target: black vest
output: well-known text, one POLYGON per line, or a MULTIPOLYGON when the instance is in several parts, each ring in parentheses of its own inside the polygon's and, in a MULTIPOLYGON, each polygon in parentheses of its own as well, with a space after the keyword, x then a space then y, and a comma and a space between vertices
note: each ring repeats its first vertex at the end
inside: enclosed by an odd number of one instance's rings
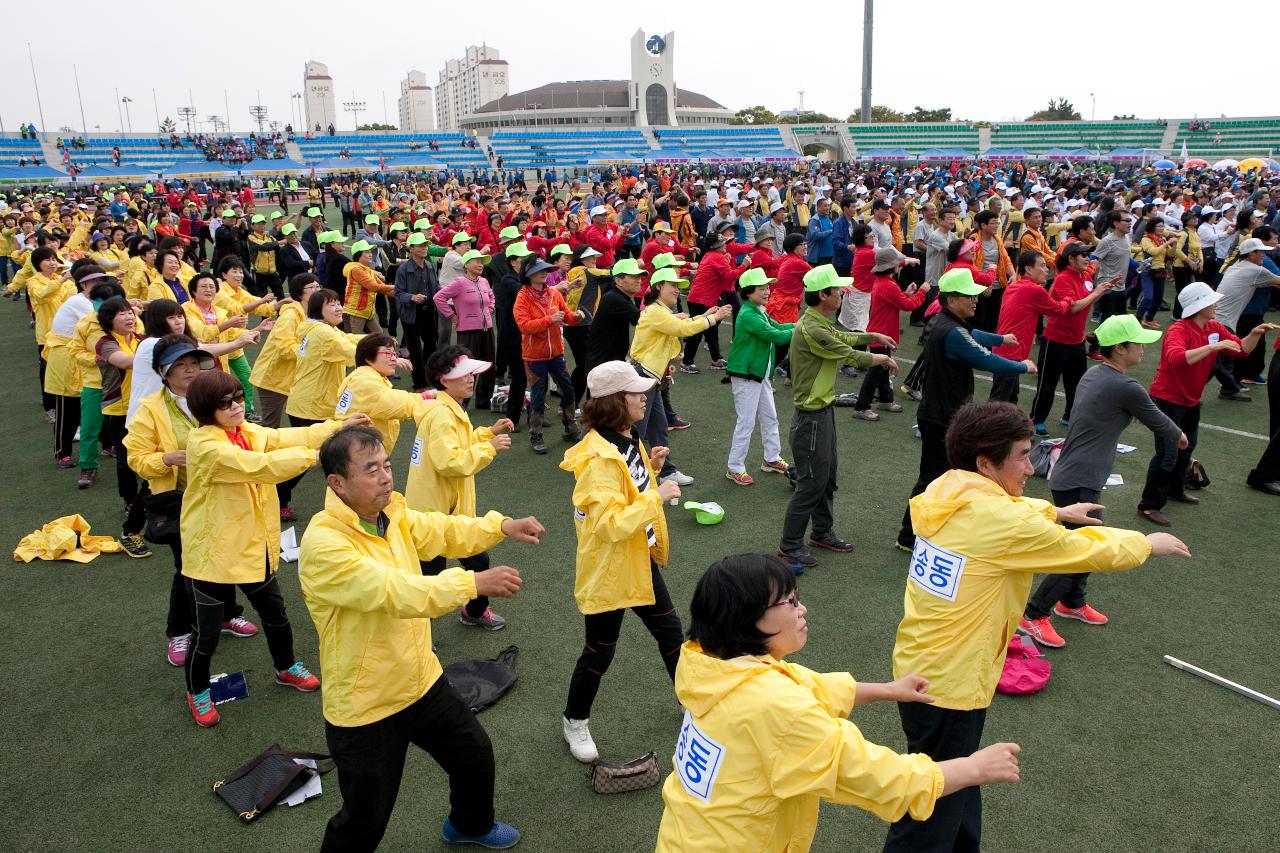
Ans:
POLYGON ((967 334, 969 326, 944 309, 931 318, 925 331, 924 354, 926 361, 922 400, 918 408, 917 421, 945 427, 957 410, 973 396, 974 388, 973 370, 968 364, 948 358, 946 352, 946 339, 951 330, 959 328, 967 334))

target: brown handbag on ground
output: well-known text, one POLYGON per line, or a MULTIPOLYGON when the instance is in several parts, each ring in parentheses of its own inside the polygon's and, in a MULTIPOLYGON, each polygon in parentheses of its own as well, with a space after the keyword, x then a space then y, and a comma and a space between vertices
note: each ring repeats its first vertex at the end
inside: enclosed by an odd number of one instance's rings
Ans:
POLYGON ((613 764, 598 762, 591 767, 589 776, 593 790, 600 794, 622 793, 647 789, 658 784, 660 777, 656 754, 651 751, 640 757, 621 764, 613 764))

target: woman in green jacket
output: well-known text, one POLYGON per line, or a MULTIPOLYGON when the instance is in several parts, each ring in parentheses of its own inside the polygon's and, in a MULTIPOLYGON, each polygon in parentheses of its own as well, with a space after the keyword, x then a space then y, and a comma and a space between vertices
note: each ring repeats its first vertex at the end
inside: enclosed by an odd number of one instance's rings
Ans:
POLYGON ((755 424, 759 423, 764 454, 761 471, 788 474, 788 464, 781 456, 780 436, 771 380, 775 364, 775 346, 790 344, 793 324, 776 322, 764 310, 774 278, 768 277, 762 268, 751 268, 739 278, 738 285, 745 301, 734 325, 734 336, 727 367, 733 394, 736 418, 725 477, 740 485, 747 486, 755 482, 745 469, 746 458, 755 424))

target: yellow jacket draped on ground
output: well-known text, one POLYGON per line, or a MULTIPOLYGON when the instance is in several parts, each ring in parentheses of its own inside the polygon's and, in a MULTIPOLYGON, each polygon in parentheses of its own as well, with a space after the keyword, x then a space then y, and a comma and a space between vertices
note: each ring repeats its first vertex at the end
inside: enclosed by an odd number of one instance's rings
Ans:
POLYGON ((249 381, 256 387, 288 396, 292 390, 295 379, 299 341, 297 337, 299 326, 306 320, 305 309, 299 302, 289 302, 281 307, 276 321, 254 362, 249 381))
POLYGON ((432 647, 430 618, 446 614, 476 597, 475 573, 458 568, 447 569, 437 576, 422 576, 420 562, 442 555, 455 559, 488 550, 504 538, 500 528, 506 517, 494 511, 479 519, 408 510, 402 495, 394 492, 384 513, 388 522, 385 537, 365 532, 357 515, 331 491, 326 490, 325 509, 313 516, 300 543, 299 574, 303 596, 318 632, 321 669, 324 673, 323 710, 326 721, 338 726, 366 725, 388 717, 420 699, 443 673, 432 647))
POLYGON ((656 377, 663 377, 671 361, 679 353, 682 343, 680 339, 702 332, 714 325, 714 320, 700 316, 684 319, 677 318, 668 307, 659 302, 655 302, 641 312, 629 353, 632 360, 640 364, 656 377))
POLYGON ((187 482, 182 507, 183 575, 194 579, 223 583, 250 583, 264 580, 268 562, 273 573, 278 567, 280 535, 279 503, 274 485, 305 472, 316 462, 316 448, 342 424, 336 421, 327 421, 303 428, 271 429, 246 422, 240 426, 252 450, 247 452, 231 442, 225 430, 217 426, 201 426, 189 432, 187 448, 187 482))
POLYGON ((951 470, 932 482, 922 494, 910 499, 910 512, 918 540, 908 568, 903 617, 897 630, 893 659, 894 678, 915 673, 927 679, 938 708, 973 710, 989 706, 1004 662, 1008 644, 1024 611, 1034 574, 1118 571, 1132 568, 1146 561, 1152 548, 1140 532, 1097 526, 1069 530, 1056 522, 1054 505, 1042 500, 1008 495, 999 484, 975 472, 951 470))
POLYGON ((405 495, 408 505, 420 511, 432 511, 471 516, 476 514, 476 497, 474 476, 493 461, 497 452, 491 442, 495 434, 487 427, 473 428, 468 416, 457 402, 442 393, 434 404, 417 418, 418 429, 411 453, 405 495))
POLYGON ((117 553, 124 549, 112 536, 90 535, 90 524, 78 514, 58 518, 46 524, 39 530, 25 536, 14 550, 13 559, 28 563, 38 558, 44 560, 68 560, 83 563, 91 562, 100 553, 117 553))
POLYGON ((351 414, 366 414, 372 421, 371 425, 381 433, 388 457, 393 451, 401 428, 400 421, 412 418, 417 419, 436 403, 426 400, 419 394, 393 388, 390 381, 368 364, 358 367, 345 377, 339 387, 337 400, 332 416, 343 420, 351 414))
POLYGON ((723 660, 705 654, 695 642, 683 645, 675 683, 677 697, 686 710, 670 774, 663 785, 664 810, 657 846, 657 851, 787 851, 797 853, 809 850, 817 825, 820 799, 860 807, 890 822, 908 813, 921 821, 929 816, 944 788, 940 767, 925 754, 902 755, 866 740, 856 725, 846 719, 853 707, 858 685, 849 673, 821 673, 766 655, 723 660))
POLYGON ((577 536, 575 598, 583 615, 655 603, 650 560, 661 566, 667 563, 669 542, 663 502, 656 489, 659 470, 652 464, 642 443, 642 456, 650 472, 650 486, 643 494, 637 489, 622 454, 607 440, 592 428, 580 442, 566 452, 560 467, 573 473, 576 479, 573 497, 575 531, 577 536), (653 525, 657 542, 651 549, 647 543, 646 526, 653 525))
POLYGON ((295 383, 290 393, 286 411, 288 415, 314 420, 326 419, 332 416, 347 368, 353 366, 356 346, 362 335, 344 333, 324 321, 307 320, 298 327, 297 336, 299 341, 295 383))

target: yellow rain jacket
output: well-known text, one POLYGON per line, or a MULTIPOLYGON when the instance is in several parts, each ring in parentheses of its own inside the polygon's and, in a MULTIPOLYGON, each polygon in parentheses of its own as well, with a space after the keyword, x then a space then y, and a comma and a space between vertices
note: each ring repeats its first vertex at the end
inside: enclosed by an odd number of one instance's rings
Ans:
POLYGON ((27 281, 27 288, 35 323, 35 335, 36 343, 41 346, 45 345, 47 336, 57 309, 68 299, 76 293, 76 286, 69 281, 65 282, 59 277, 49 278, 38 272, 27 281))
POLYGON ((166 389, 162 389, 143 398, 129 424, 123 443, 127 451, 127 463, 133 471, 148 482, 152 495, 178 489, 178 467, 164 462, 163 455, 181 449, 166 402, 166 389))
MULTIPOLYGON (((147 266, 145 270, 145 278, 147 285, 144 300, 148 302, 160 299, 166 299, 177 302, 177 296, 173 290, 158 271, 153 272, 154 268, 147 266)), ((187 303, 182 303, 184 310, 187 303)))
POLYGON ((297 336, 299 340, 295 382, 285 410, 288 415, 314 420, 320 420, 332 417, 347 368, 353 366, 356 346, 363 335, 345 333, 321 320, 307 320, 298 327, 297 336))
POLYGON ((657 851, 786 851, 796 853, 809 850, 816 830, 820 800, 855 806, 892 822, 908 813, 918 821, 929 818, 945 784, 940 767, 925 754, 903 755, 866 740, 856 725, 847 718, 853 708, 858 685, 849 673, 819 673, 765 654, 723 660, 705 654, 695 642, 682 646, 675 684, 677 697, 686 710, 673 761, 673 770, 663 785, 664 810, 657 845, 657 851))
POLYGON ((250 383, 256 387, 288 396, 294 387, 299 342, 297 335, 298 328, 306 319, 305 308, 297 302, 290 302, 281 307, 277 320, 256 358, 250 376, 250 383))
MULTIPOLYGON (((214 304, 224 310, 230 316, 237 316, 250 313, 246 310, 248 305, 256 302, 258 298, 242 287, 236 288, 225 280, 220 280, 214 304)), ((252 310, 252 315, 267 318, 275 315, 275 306, 271 303, 265 303, 252 310)))
POLYGON ((42 528, 27 535, 19 542, 13 554, 15 560, 28 563, 36 559, 47 560, 68 560, 81 563, 88 563, 101 553, 117 553, 123 550, 122 545, 112 537, 90 534, 90 524, 81 516, 77 514, 58 518, 46 524, 42 528))
POLYGON ((246 422, 240 427, 253 451, 248 453, 231 442, 225 430, 217 426, 201 426, 189 432, 187 447, 187 484, 182 505, 181 532, 184 548, 182 573, 185 577, 220 583, 250 583, 264 580, 268 563, 273 574, 278 566, 280 534, 279 503, 274 485, 307 471, 316 461, 316 450, 326 438, 341 426, 341 422, 328 421, 301 428, 271 429, 246 422))
POLYGON ((625 460, 614 445, 592 428, 581 441, 567 451, 559 467, 574 474, 576 481, 573 496, 575 533, 577 538, 575 596, 580 612, 587 615, 655 603, 650 560, 660 566, 667 563, 669 543, 663 502, 656 488, 659 469, 651 463, 642 442, 640 450, 651 477, 651 487, 641 494, 632 479, 625 460), (646 526, 654 527, 656 545, 648 547, 646 526))
MULTIPOLYGON (((228 320, 227 312, 217 306, 216 302, 211 306, 216 320, 216 324, 207 323, 199 305, 192 298, 181 305, 186 321, 186 330, 188 335, 201 343, 216 343, 233 341, 238 338, 241 330, 234 327, 223 330, 219 329, 218 325, 228 320)), ((228 371, 226 356, 214 356, 219 369, 228 371)))
POLYGON ((43 354, 46 362, 44 392, 59 396, 79 397, 82 386, 80 366, 73 357, 68 346, 70 339, 51 330, 47 335, 43 354))
POLYGON ((101 389, 101 372, 96 357, 97 343, 105 334, 98 320, 97 311, 91 311, 77 321, 74 332, 67 345, 70 356, 79 370, 82 388, 101 389))
POLYGON ((437 576, 422 576, 420 563, 440 555, 456 559, 485 551, 505 538, 500 529, 506 518, 496 511, 479 518, 416 512, 407 508, 403 496, 394 492, 384 514, 388 522, 385 536, 372 535, 362 528, 359 517, 328 489, 323 510, 312 517, 300 544, 299 575, 303 597, 317 629, 323 684, 323 715, 330 724, 347 727, 366 725, 388 717, 420 699, 442 675, 442 666, 432 649, 431 618, 444 615, 476 597, 475 573, 458 568, 447 569, 437 576))
POLYGON ((1150 544, 1142 533, 1094 525, 1070 531, 1055 521, 1055 507, 1045 500, 1010 496, 999 484, 975 472, 951 470, 932 482, 922 494, 910 499, 910 512, 917 540, 908 571, 903 616, 897 631, 893 659, 894 678, 914 672, 927 679, 938 708, 972 710, 989 707, 1004 663, 1006 650, 1026 605, 1034 574, 1121 571, 1141 565, 1150 555, 1150 544))
POLYGON ((381 433, 388 457, 393 451, 401 428, 400 421, 421 416, 430 407, 435 405, 434 401, 427 401, 421 395, 393 388, 390 381, 369 365, 361 365, 345 377, 340 385, 333 417, 343 420, 353 414, 366 414, 372 421, 371 425, 381 433))
POLYGON ((641 312, 630 350, 630 358, 641 365, 654 376, 661 378, 665 373, 671 361, 680 351, 682 344, 681 339, 704 331, 712 327, 717 321, 700 316, 683 319, 675 317, 671 309, 659 302, 654 302, 641 312))
POLYGON ((405 493, 408 505, 417 510, 472 516, 476 515, 476 496, 474 476, 493 461, 497 453, 491 441, 495 435, 489 427, 473 428, 467 414, 456 401, 442 393, 432 405, 416 418, 418 429, 412 449, 405 493))
POLYGON ((18 293, 25 289, 30 278, 36 273, 30 261, 32 250, 22 252, 15 252, 10 257, 19 265, 19 269, 14 275, 5 290, 9 293, 18 293))

